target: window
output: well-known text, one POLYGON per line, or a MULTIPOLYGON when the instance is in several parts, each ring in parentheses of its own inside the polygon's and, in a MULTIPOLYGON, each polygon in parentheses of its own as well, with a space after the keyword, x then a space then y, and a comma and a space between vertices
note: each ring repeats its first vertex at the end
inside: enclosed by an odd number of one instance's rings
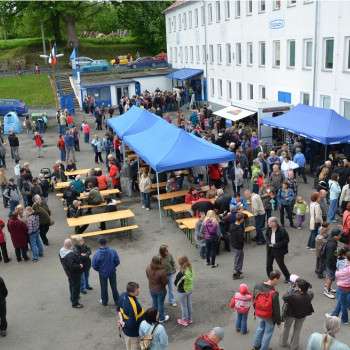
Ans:
POLYGON ((199 45, 197 45, 196 48, 196 62, 197 64, 200 63, 200 52, 199 45))
POLYGON ((230 42, 229 44, 228 42, 226 45, 226 65, 231 65, 232 61, 231 46, 230 42))
POLYGON ((344 63, 344 67, 346 71, 350 71, 350 37, 346 37, 345 40, 344 52, 345 54, 344 63))
POLYGON ((206 45, 202 45, 202 63, 205 64, 207 60, 206 55, 206 45))
POLYGON ((198 27, 198 9, 195 9, 194 12, 194 26, 197 27, 198 27))
POLYGON ((212 64, 214 63, 214 56, 213 45, 209 45, 209 63, 212 64))
POLYGON ((242 63, 242 56, 241 47, 241 43, 236 43, 236 65, 241 65, 242 63))
POLYGON ((210 78, 210 87, 211 95, 212 97, 216 94, 215 93, 214 78, 210 78))
POLYGON ((252 14, 253 1, 251 0, 247 0, 246 4, 247 8, 247 13, 245 14, 250 15, 252 14))
POLYGON ((230 1, 225 1, 225 20, 231 19, 230 18, 230 1))
POLYGON ((331 97, 326 95, 320 95, 320 107, 329 109, 331 105, 331 97))
POLYGON ((278 68, 280 67, 280 41, 273 41, 273 67, 278 68))
POLYGON ((259 98, 263 100, 264 99, 266 99, 266 87, 262 85, 260 85, 259 88, 259 98))
POLYGON ((194 50, 193 46, 190 46, 190 63, 193 63, 194 61, 194 50))
POLYGON ((323 43, 324 51, 323 58, 324 56, 324 66, 323 64, 324 69, 329 69, 329 70, 333 69, 334 53, 334 39, 332 38, 326 38, 323 43))
POLYGON ((273 0, 273 10, 280 10, 281 6, 281 0, 273 0))
POLYGON ((232 98, 232 84, 230 80, 228 80, 226 81, 227 89, 227 99, 229 102, 232 98))
POLYGON ((236 96, 237 100, 242 100, 242 84, 241 82, 237 82, 236 85, 236 96))
POLYGON ((238 18, 241 16, 241 4, 240 0, 236 0, 235 3, 235 17, 238 18))
POLYGON ((211 24, 213 20, 213 17, 212 4, 208 4, 208 24, 211 24))
POLYGON ((188 63, 188 48, 186 45, 185 50, 185 63, 188 63))
POLYGON ((179 13, 178 18, 178 30, 181 31, 182 27, 181 13, 180 15, 179 13))
POLYGON ((176 32, 176 16, 174 16, 173 19, 173 31, 176 32))
POLYGON ((174 62, 177 63, 178 56, 178 52, 177 47, 175 47, 174 52, 174 62))
POLYGON ((288 0, 287 2, 287 6, 290 7, 295 6, 297 1, 295 0, 288 0))
POLYGON ((301 92, 301 97, 300 102, 305 105, 309 105, 310 103, 310 95, 309 93, 301 92))
POLYGON ((249 66, 253 65, 253 45, 250 41, 248 44, 247 42, 247 65, 249 66))
POLYGON ((305 39, 304 42, 303 62, 303 67, 307 69, 310 69, 312 66, 313 52, 313 44, 312 39, 305 39))
POLYGON ((345 118, 350 119, 350 99, 342 99, 340 100, 341 104, 341 113, 345 118))
POLYGON ((222 48, 221 44, 218 44, 217 47, 217 62, 218 64, 222 64, 222 48))
POLYGON ((254 98, 253 91, 253 84, 248 84, 247 87, 247 93, 248 99, 252 99, 251 100, 254 98))
POLYGON ((258 5, 258 12, 261 13, 265 12, 266 8, 266 4, 265 0, 259 0, 258 5))
POLYGON ((205 7, 203 4, 201 7, 201 25, 204 26, 205 24, 205 7))
POLYGON ((180 47, 179 52, 180 59, 180 63, 183 63, 183 49, 184 48, 180 47))
POLYGON ((259 66, 265 66, 266 62, 266 43, 264 42, 259 42, 259 66))
POLYGON ((187 28, 187 17, 186 13, 183 13, 183 29, 186 30, 187 28))
POLYGON ((216 1, 215 8, 216 6, 216 22, 220 22, 221 18, 220 7, 220 1, 216 1))
POLYGON ((188 18, 188 26, 190 30, 192 27, 192 11, 189 11, 188 18))
POLYGON ((287 64, 288 68, 295 68, 295 40, 288 40, 287 43, 287 51, 288 49, 287 56, 287 64))
POLYGON ((171 20, 172 19, 168 18, 167 25, 167 29, 170 34, 171 32, 171 20))
POLYGON ((223 88, 222 84, 222 80, 220 79, 218 79, 218 97, 221 98, 222 98, 223 94, 223 89, 221 88, 223 88))

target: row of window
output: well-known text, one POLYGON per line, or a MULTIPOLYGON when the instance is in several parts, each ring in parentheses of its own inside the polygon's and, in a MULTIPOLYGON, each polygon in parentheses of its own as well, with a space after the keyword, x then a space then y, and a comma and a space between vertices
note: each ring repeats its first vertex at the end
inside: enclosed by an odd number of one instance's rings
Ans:
MULTIPOLYGON (((247 82, 246 89, 246 94, 243 98, 243 91, 242 82, 235 82, 235 95, 233 90, 234 86, 231 80, 226 80, 225 84, 226 86, 226 93, 224 93, 224 81, 221 79, 217 79, 216 85, 214 77, 209 79, 210 89, 210 97, 216 97, 220 99, 226 98, 227 101, 231 101, 233 99, 240 100, 244 99, 248 100, 259 99, 261 100, 266 99, 266 87, 263 85, 258 85, 258 92, 255 91, 253 84, 247 82), (257 92, 257 96, 255 95, 257 92)), ((342 115, 350 120, 350 99, 340 99, 340 110, 342 115)), ((320 95, 320 99, 319 106, 323 108, 331 108, 331 97, 327 95, 320 95)), ((300 103, 307 105, 310 105, 310 93, 306 92, 300 92, 300 103)))
MULTIPOLYGON (((233 11, 235 18, 241 18, 241 9, 245 6, 246 15, 251 16, 255 9, 255 5, 257 2, 257 13, 265 13, 267 9, 267 0, 261 0, 257 1, 249 0, 245 1, 237 0, 235 1, 216 1, 213 3, 208 2, 206 9, 203 4, 200 8, 201 14, 201 25, 205 25, 205 10, 207 11, 207 24, 211 24, 215 21, 219 23, 222 19, 222 11, 226 21, 231 19, 233 11), (215 9, 215 16, 214 13, 214 7, 215 9)), ((199 8, 196 8, 192 11, 184 12, 183 13, 168 19, 168 32, 173 32, 199 27, 199 8)), ((280 0, 273 0, 271 3, 272 10, 276 11, 281 9, 282 1, 280 0)), ((286 0, 287 7, 292 7, 296 6, 297 2, 296 0, 286 0)), ((313 2, 313 0, 304 0, 304 5, 313 2)))
MULTIPOLYGON (((230 43, 224 44, 217 44, 216 47, 212 44, 208 44, 208 56, 205 45, 201 45, 201 53, 199 45, 186 47, 176 47, 170 48, 169 61, 176 63, 203 63, 216 64, 220 65, 224 63, 224 55, 226 65, 231 65, 235 59, 235 65, 242 65, 243 61, 243 43, 235 43, 234 49, 230 43), (216 55, 213 53, 216 49, 216 55)), ((258 52, 255 52, 255 48, 253 42, 246 43, 246 62, 247 66, 252 66, 257 63, 259 67, 265 67, 267 64, 267 55, 268 49, 266 41, 260 41, 257 46, 258 52)), ((322 55, 322 69, 330 71, 334 68, 334 38, 323 38, 322 55)), ((305 39, 297 45, 302 45, 302 67, 305 69, 311 69, 313 65, 313 39, 305 39)), ((286 66, 291 69, 296 67, 297 41, 292 39, 286 41, 287 57, 286 66)), ((275 40, 271 42, 272 48, 272 66, 275 68, 281 68, 281 40, 275 40)), ((343 67, 345 71, 350 71, 350 37, 345 37, 344 63, 343 67)))

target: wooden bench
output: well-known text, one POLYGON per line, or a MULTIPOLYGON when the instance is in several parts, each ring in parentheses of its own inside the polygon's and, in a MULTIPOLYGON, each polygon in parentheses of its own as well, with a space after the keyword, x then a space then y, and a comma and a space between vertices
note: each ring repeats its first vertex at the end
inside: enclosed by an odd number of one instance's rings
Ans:
MULTIPOLYGON (((108 205, 107 202, 102 203, 97 205, 88 205, 90 204, 85 205, 81 205, 80 208, 81 209, 92 209, 100 207, 103 207, 108 205)), ((121 200, 117 200, 115 204, 118 205, 122 203, 122 201, 121 200)), ((69 209, 66 207, 64 207, 64 211, 66 211, 69 209)))
POLYGON ((130 239, 131 237, 132 230, 138 229, 138 225, 128 225, 130 226, 126 226, 96 231, 83 233, 81 234, 77 234, 71 235, 71 238, 74 239, 93 237, 117 233, 125 232, 129 232, 130 239))

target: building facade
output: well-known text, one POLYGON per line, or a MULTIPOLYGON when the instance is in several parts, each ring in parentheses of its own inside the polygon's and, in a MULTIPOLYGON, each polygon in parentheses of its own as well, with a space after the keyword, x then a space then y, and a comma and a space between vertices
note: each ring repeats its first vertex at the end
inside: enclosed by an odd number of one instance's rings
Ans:
POLYGON ((177 1, 165 11, 168 60, 174 68, 196 68, 203 69, 206 82, 207 94, 209 102, 228 107, 232 100, 275 100, 295 104, 302 103, 336 110, 340 114, 350 119, 350 27, 349 23, 350 1, 336 0, 332 1, 300 0, 239 0, 235 1, 177 1))

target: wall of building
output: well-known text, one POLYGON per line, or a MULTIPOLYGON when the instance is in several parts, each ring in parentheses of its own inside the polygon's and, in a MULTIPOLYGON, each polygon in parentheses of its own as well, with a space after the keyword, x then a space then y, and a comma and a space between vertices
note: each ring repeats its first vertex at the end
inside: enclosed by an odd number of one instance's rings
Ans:
POLYGON ((142 77, 138 78, 134 78, 134 80, 140 83, 141 91, 142 92, 146 90, 150 92, 154 92, 157 88, 164 91, 165 90, 171 90, 172 86, 171 85, 171 80, 166 77, 165 75, 160 75, 162 76, 142 77))
POLYGON ((315 39, 316 1, 309 0, 263 1, 252 1, 252 12, 247 11, 250 1, 246 1, 199 1, 185 3, 166 13, 167 49, 169 60, 175 69, 185 67, 203 69, 207 81, 209 101, 224 106, 229 105, 231 99, 262 99, 277 100, 279 91, 291 93, 291 103, 297 104, 303 101, 304 93, 309 95, 309 104, 324 107, 320 95, 330 96, 330 107, 344 115, 343 99, 349 99, 349 110, 345 117, 350 118, 350 70, 348 64, 350 28, 346 14, 350 14, 350 1, 319 1, 318 33, 315 39), (334 38, 333 69, 324 69, 325 53, 325 38, 334 38), (312 67, 305 67, 306 39, 312 39, 312 67), (292 39, 295 43, 295 63, 293 67, 288 64, 289 50, 288 46, 292 39), (280 45, 280 67, 274 66, 274 44, 277 40, 280 45), (265 42, 265 66, 259 62, 260 42, 265 42), (252 44, 252 65, 248 60, 248 42, 252 44), (238 55, 236 46, 241 43, 241 63, 238 62, 238 55), (221 45, 222 59, 219 63, 218 46, 221 45), (240 15, 238 18, 236 10, 237 3, 240 3, 240 15), (238 96, 238 83, 241 84, 242 96, 238 96), (210 45, 213 46, 213 63, 210 56, 210 45), (250 96, 249 84, 253 85, 253 96, 250 96), (231 55, 225 50, 228 43, 231 48, 231 55), (212 10, 212 21, 209 20, 210 6, 212 10), (317 42, 315 58, 313 53, 315 43, 317 42), (217 10, 220 5, 220 15, 217 19, 217 10), (202 19, 204 5, 205 25, 202 19), (198 10, 198 26, 195 16, 198 10), (314 68, 316 78, 314 91, 314 68), (311 101, 314 92, 316 101, 311 101), (229 81, 231 85, 231 96, 229 92, 229 81), (265 96, 261 95, 264 86, 265 96), (229 17, 226 8, 230 9, 229 17), (206 49, 203 55, 203 45, 206 49), (265 4, 265 10, 261 9, 265 4), (220 90, 220 80, 222 85, 220 90))

